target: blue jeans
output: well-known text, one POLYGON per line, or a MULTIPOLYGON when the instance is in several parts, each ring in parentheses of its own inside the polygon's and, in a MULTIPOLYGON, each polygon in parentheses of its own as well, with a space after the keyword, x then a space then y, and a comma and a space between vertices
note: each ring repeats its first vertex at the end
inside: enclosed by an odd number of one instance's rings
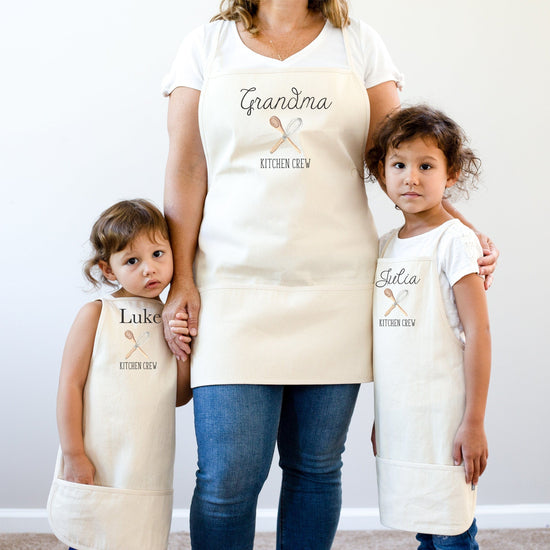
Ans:
POLYGON ((452 536, 447 536, 424 534, 417 534, 416 537, 420 544, 417 550, 479 550, 479 547, 475 539, 477 532, 476 520, 474 519, 472 524, 468 530, 460 535, 452 536))
POLYGON ((283 386, 249 385, 220 385, 195 388, 193 396, 199 467, 190 512, 191 541, 193 550, 253 550, 257 498, 269 471, 276 442, 280 456, 280 466, 283 472, 278 514, 277 550, 329 550, 337 528, 341 505, 341 456, 359 388, 358 384, 339 385, 283 386))

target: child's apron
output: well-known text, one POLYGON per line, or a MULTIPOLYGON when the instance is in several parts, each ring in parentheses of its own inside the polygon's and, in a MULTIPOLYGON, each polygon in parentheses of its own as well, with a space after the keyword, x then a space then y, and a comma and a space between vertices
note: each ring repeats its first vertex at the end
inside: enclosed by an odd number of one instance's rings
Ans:
POLYGON ((63 458, 59 451, 55 475, 48 502, 49 521, 54 534, 64 543, 79 550, 166 550, 172 514, 176 382, 177 372, 175 361, 164 340, 161 318, 162 302, 144 298, 108 298, 102 299, 102 310, 95 337, 93 353, 83 397, 83 429, 85 452, 96 468, 93 486, 63 480, 63 458))
POLYGON ((473 520, 477 492, 465 481, 464 465, 455 466, 452 455, 454 439, 465 409, 465 384, 463 362, 463 346, 452 331, 446 315, 440 286, 435 247, 432 257, 407 259, 382 257, 397 232, 388 242, 377 264, 373 307, 375 404, 378 484, 381 522, 388 527, 418 532, 443 535, 456 535, 468 530, 473 520))
POLYGON ((195 266, 197 283, 201 296, 199 335, 194 342, 191 373, 193 386, 229 383, 292 384, 354 383, 371 380, 371 318, 372 284, 377 253, 375 228, 368 206, 363 178, 363 157, 369 121, 368 95, 360 78, 351 68, 290 68, 281 62, 281 68, 239 72, 227 72, 219 61, 220 39, 206 64, 206 76, 199 107, 200 130, 208 167, 208 186, 195 266))

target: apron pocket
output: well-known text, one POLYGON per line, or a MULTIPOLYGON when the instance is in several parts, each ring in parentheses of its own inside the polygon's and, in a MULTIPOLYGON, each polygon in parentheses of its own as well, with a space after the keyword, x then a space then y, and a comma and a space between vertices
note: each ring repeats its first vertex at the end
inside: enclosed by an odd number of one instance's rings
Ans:
POLYGON ((199 335, 194 341, 191 362, 192 387, 216 384, 344 384, 372 381, 371 348, 372 320, 372 284, 351 287, 267 287, 201 288, 201 307, 199 335))
POLYGON ((48 518, 53 532, 62 542, 79 550, 120 550, 120 548, 135 550, 146 548, 150 550, 166 550, 171 521, 173 490, 159 491, 135 490, 80 484, 57 478, 53 481, 48 501, 48 518))
POLYGON ((380 518, 383 525, 401 530, 450 536, 461 534, 469 528, 474 518, 477 490, 472 490, 471 485, 465 482, 464 466, 413 463, 376 457, 377 468, 380 518))

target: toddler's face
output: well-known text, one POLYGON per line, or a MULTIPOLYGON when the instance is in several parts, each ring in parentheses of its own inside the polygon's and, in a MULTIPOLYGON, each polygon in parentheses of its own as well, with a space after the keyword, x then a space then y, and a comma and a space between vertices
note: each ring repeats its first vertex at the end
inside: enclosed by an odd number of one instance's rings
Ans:
POLYGON ((384 166, 384 180, 389 198, 405 213, 416 214, 429 211, 440 206, 445 189, 453 185, 456 179, 448 175, 447 159, 434 140, 418 137, 411 140, 401 143, 398 148, 392 148, 387 153, 384 166))
POLYGON ((173 274, 173 258, 169 241, 159 233, 155 234, 154 239, 148 232, 142 232, 122 250, 111 255, 108 263, 100 261, 100 266, 107 279, 118 282, 122 287, 116 296, 133 296, 151 298, 157 298, 170 282, 173 274))

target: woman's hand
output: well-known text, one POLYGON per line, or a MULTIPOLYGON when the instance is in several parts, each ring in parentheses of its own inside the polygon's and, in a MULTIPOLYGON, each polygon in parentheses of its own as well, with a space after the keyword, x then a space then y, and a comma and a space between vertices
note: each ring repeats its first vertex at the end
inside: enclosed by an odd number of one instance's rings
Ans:
POLYGON ((172 283, 168 297, 162 313, 164 328, 164 334, 167 344, 174 355, 180 360, 184 361, 191 355, 191 348, 190 344, 191 338, 198 334, 198 320, 200 308, 200 295, 196 286, 191 280, 185 283, 172 283), (181 331, 178 327, 180 324, 177 320, 186 320, 188 334, 184 334, 185 330, 181 331), (171 321, 176 321, 173 325, 176 330, 172 331, 171 321))
POLYGON ((95 467, 86 455, 85 453, 73 455, 63 455, 64 467, 63 478, 67 481, 82 484, 88 484, 92 485, 94 483, 95 467))
POLYGON ((480 275, 484 276, 484 281, 485 290, 489 289, 493 282, 493 274, 496 268, 496 265, 500 252, 490 238, 482 233, 476 232, 480 242, 484 255, 477 261, 480 268, 480 275))

